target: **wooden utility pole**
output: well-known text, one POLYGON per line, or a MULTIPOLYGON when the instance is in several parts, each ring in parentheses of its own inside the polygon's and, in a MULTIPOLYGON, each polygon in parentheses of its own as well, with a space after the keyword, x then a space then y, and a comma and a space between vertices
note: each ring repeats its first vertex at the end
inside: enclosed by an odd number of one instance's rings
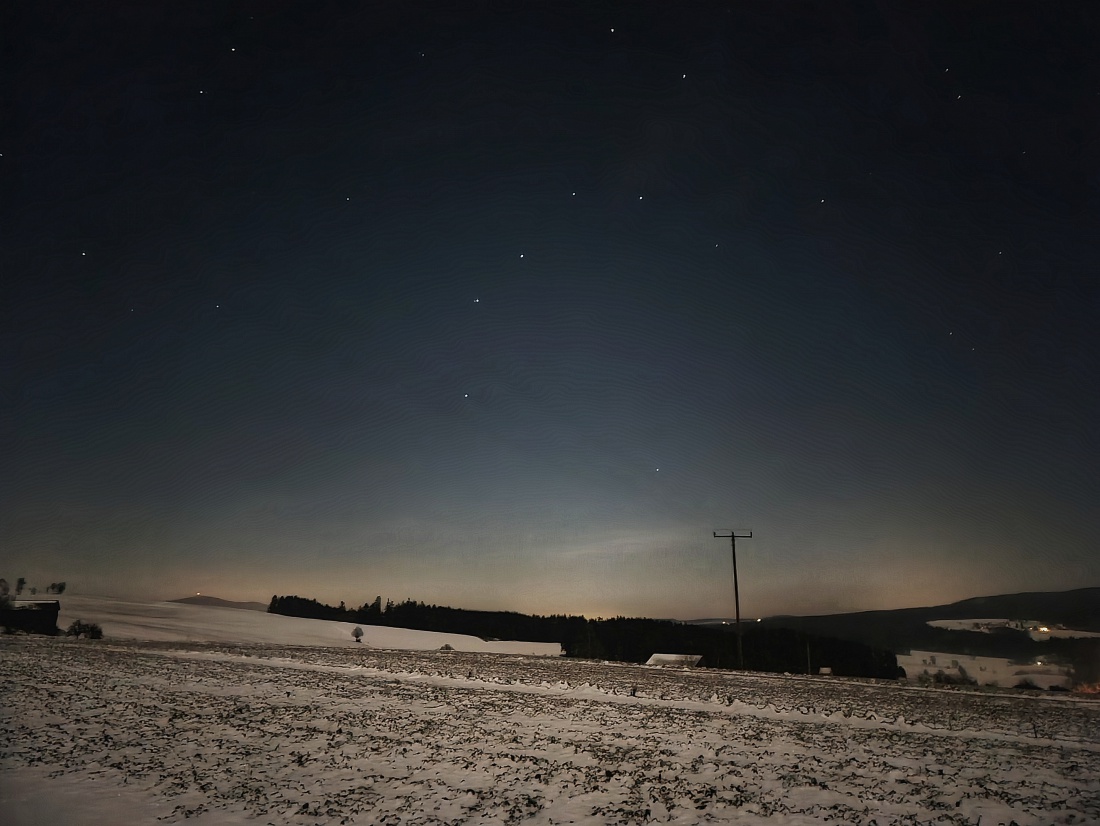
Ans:
POLYGON ((738 657, 738 665, 740 669, 744 670, 742 640, 742 632, 740 620, 739 599, 739 592, 736 559, 736 538, 752 538, 752 531, 745 534, 738 534, 732 530, 726 533, 713 532, 713 538, 730 538, 733 567, 733 575, 735 602, 735 616, 738 657))

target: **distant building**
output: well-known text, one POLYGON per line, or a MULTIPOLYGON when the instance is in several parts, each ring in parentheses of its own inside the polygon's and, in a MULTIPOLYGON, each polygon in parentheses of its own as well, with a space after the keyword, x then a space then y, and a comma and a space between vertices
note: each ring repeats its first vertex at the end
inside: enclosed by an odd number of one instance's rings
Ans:
POLYGON ((702 655, 686 654, 665 654, 655 653, 649 659, 645 665, 673 666, 684 667, 698 667, 701 663, 703 659, 702 655))
POLYGON ((20 631, 39 634, 53 635, 57 633, 57 622, 60 604, 58 600, 9 600, 0 609, 0 626, 10 632, 20 631))

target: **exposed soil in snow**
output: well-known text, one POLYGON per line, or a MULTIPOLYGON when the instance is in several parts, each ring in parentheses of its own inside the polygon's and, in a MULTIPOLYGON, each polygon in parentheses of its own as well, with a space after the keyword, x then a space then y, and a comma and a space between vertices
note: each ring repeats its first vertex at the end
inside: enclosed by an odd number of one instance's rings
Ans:
POLYGON ((1074 698, 918 688, 895 684, 659 668, 513 655, 263 645, 0 637, 0 821, 9 826, 36 823, 362 824, 515 823, 548 824, 852 823, 1037 824, 1100 823, 1100 704, 1074 698))

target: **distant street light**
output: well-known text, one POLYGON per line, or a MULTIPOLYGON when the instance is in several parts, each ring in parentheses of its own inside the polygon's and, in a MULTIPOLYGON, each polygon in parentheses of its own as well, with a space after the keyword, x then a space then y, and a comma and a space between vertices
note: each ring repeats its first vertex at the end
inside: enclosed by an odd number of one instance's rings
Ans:
POLYGON ((735 615, 738 657, 738 665, 740 669, 744 670, 742 639, 742 632, 740 620, 739 599, 739 594, 736 559, 736 549, 735 544, 736 538, 752 538, 752 533, 738 535, 732 530, 726 533, 713 532, 713 538, 730 538, 733 567, 733 575, 735 602, 735 615))

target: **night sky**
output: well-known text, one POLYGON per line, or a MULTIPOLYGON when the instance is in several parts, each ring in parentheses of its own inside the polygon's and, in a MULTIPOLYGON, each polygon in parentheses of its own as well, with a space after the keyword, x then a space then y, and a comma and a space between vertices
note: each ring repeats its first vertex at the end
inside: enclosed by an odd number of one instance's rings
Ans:
POLYGON ((202 592, 237 600, 291 593, 355 606, 379 596, 480 609, 688 618, 733 615, 729 543, 712 531, 754 531, 737 546, 743 616, 931 605, 977 595, 1100 585, 1100 95, 1096 56, 1098 4, 290 2, 201 3, 15 3, 6 13, 0 156, 0 575, 87 593, 158 599, 202 592))

